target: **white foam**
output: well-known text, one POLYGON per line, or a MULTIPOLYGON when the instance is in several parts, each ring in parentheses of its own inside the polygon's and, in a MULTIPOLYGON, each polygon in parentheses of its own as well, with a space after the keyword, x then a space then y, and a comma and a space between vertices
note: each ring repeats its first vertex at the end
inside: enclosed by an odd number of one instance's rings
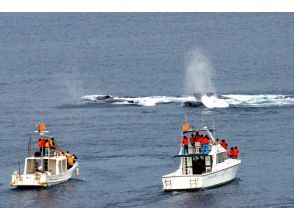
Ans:
POLYGON ((86 96, 82 96, 81 99, 85 101, 96 101, 98 96, 100 95, 84 95, 86 96))
POLYGON ((205 107, 210 108, 227 108, 229 107, 229 103, 225 100, 217 97, 213 95, 211 96, 204 95, 201 97, 201 101, 205 107))
MULTIPOLYGON (((209 96, 205 95, 201 97, 201 102, 208 108, 226 108, 230 106, 268 107, 269 106, 283 106, 294 105, 294 96, 288 95, 259 94, 259 95, 233 94, 229 94, 227 95, 223 95, 219 97, 215 96, 209 96)), ((112 95, 110 100, 112 104, 123 105, 133 105, 150 106, 154 106, 158 104, 174 103, 195 102, 200 101, 193 96, 182 96, 178 97, 174 96, 157 96, 135 97, 134 98, 128 97, 112 97, 112 95)), ((80 98, 86 102, 105 102, 109 101, 108 99, 102 100, 98 100, 106 95, 86 95, 80 98)))
MULTIPOLYGON (((181 103, 189 101, 197 101, 195 97, 193 96, 183 96, 179 97, 169 96, 148 96, 146 97, 133 97, 135 98, 129 97, 112 97, 111 100, 113 101, 112 104, 124 105, 127 104, 132 104, 144 106, 153 106, 157 104, 172 103, 181 103)), ((105 101, 103 100, 99 100, 99 97, 103 97, 106 95, 86 95, 80 98, 86 102, 87 102, 105 101)), ((107 101, 107 100, 108 99, 104 100, 107 101)))
POLYGON ((120 98, 123 100, 127 101, 132 102, 135 104, 145 106, 153 106, 157 104, 176 103, 182 103, 188 101, 196 101, 196 98, 193 96, 174 97, 170 96, 148 96, 150 97, 145 97, 127 98, 120 98))
POLYGON ((240 94, 236 95, 230 94, 228 95, 224 95, 222 96, 227 98, 226 100, 230 105, 234 105, 238 106, 239 105, 255 107, 260 107, 277 106, 290 105, 294 105, 294 96, 284 95, 263 94, 259 95, 250 95, 240 94))

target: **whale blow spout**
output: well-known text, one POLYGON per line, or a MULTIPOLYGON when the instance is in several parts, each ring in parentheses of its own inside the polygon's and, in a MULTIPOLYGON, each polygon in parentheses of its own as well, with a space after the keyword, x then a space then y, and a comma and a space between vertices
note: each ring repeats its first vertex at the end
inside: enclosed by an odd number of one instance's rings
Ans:
POLYGON ((216 91, 212 81, 212 78, 214 71, 208 59, 200 50, 196 49, 189 52, 186 57, 186 74, 184 83, 185 91, 188 94, 198 94, 203 95, 209 93, 216 93, 216 91))

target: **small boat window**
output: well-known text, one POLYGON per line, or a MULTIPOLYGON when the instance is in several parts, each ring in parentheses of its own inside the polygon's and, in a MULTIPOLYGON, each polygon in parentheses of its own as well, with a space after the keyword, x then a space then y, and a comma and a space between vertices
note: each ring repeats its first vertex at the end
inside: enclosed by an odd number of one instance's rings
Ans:
POLYGON ((226 152, 223 152, 216 155, 216 163, 220 163, 224 162, 227 158, 227 156, 226 152))
POLYGON ((193 157, 192 160, 192 164, 193 174, 202 174, 205 170, 205 162, 203 156, 199 156, 197 157, 193 157))
POLYGON ((28 174, 32 174, 36 172, 42 172, 42 160, 40 159, 28 159, 27 161, 26 168, 26 172, 24 173, 28 174))
POLYGON ((63 172, 66 172, 67 168, 66 160, 62 160, 62 168, 63 172))
POLYGON ((59 174, 62 174, 63 173, 62 166, 62 161, 59 161, 58 164, 59 170, 59 174))
POLYGON ((205 159, 205 165, 208 166, 212 166, 212 160, 211 156, 206 156, 205 159))
POLYGON ((212 168, 212 156, 208 155, 210 156, 205 156, 205 169, 206 173, 209 172, 211 172, 212 168))
POLYGON ((48 171, 50 171, 52 175, 56 175, 56 160, 52 159, 48 160, 48 171))

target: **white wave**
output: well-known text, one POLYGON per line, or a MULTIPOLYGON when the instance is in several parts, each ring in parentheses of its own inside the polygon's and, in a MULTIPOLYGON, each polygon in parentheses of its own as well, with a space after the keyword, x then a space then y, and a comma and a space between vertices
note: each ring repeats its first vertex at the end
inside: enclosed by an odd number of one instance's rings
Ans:
POLYGON ((81 99, 85 101, 96 101, 98 96, 100 95, 84 95, 86 96, 82 96, 81 99))
POLYGON ((178 103, 189 102, 187 101, 193 102, 197 101, 195 97, 193 96, 183 96, 179 97, 171 96, 157 96, 137 97, 116 97, 101 95, 86 95, 80 98, 86 102, 100 102, 98 101, 110 102, 113 104, 125 105, 126 104, 132 104, 144 106, 153 106, 157 104, 174 103, 178 103))
MULTIPOLYGON (((257 95, 235 94, 227 94, 229 95, 213 96, 202 96, 201 101, 207 108, 214 108, 212 107, 225 108, 231 106, 260 107, 279 106, 283 106, 294 105, 294 95, 279 95, 263 94, 257 95)), ((193 96, 182 96, 178 97, 174 96, 157 96, 135 97, 119 97, 104 95, 86 95, 80 98, 86 102, 90 102, 107 103, 121 105, 131 105, 150 106, 154 106, 158 104, 176 103, 197 102, 201 102, 193 96)))
POLYGON ((226 102, 226 100, 219 98, 214 95, 210 96, 206 95, 204 95, 201 97, 201 101, 204 106, 208 108, 228 108, 230 103, 226 102))
POLYGON ((196 101, 196 98, 193 96, 174 97, 173 97, 171 96, 151 96, 147 97, 143 97, 127 98, 122 97, 117 99, 125 101, 132 103, 132 102, 135 104, 145 106, 153 106, 157 104, 176 103, 182 103, 188 101, 196 101))
POLYGON ((294 98, 293 96, 285 95, 275 95, 269 94, 253 95, 237 94, 239 95, 230 94, 228 95, 222 95, 230 105, 239 106, 239 105, 243 106, 260 107, 279 106, 290 105, 294 105, 294 98))

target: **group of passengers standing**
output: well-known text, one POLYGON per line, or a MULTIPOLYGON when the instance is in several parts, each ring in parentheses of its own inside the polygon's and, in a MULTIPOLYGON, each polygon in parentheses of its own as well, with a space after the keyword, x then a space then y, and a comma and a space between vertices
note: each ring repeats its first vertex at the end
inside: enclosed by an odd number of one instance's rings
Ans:
MULTIPOLYGON (((180 153, 181 155, 186 154, 188 154, 188 146, 190 141, 190 145, 191 143, 192 148, 195 148, 197 144, 197 146, 201 147, 201 152, 209 154, 209 144, 213 142, 212 141, 209 137, 208 135, 200 135, 197 131, 195 135, 192 133, 189 140, 188 139, 186 136, 183 136, 182 141, 182 148, 180 153)), ((231 147, 230 151, 226 148, 228 148, 228 145, 225 139, 224 139, 220 141, 217 138, 216 143, 217 143, 221 145, 227 152, 227 154, 230 158, 234 158, 235 159, 239 157, 239 151, 237 147, 238 146, 232 147, 231 147)))
MULTIPOLYGON (((48 158, 51 154, 51 149, 52 147, 54 151, 55 149, 56 151, 57 147, 55 144, 55 141, 53 137, 50 139, 40 138, 37 144, 40 148, 40 151, 38 152, 36 152, 35 156, 42 156, 40 155, 48 156, 48 158)), ((75 162, 77 158, 74 153, 72 156, 69 152, 70 151, 60 151, 60 155, 63 156, 65 156, 67 159, 67 168, 70 169, 73 165, 75 162)))
POLYGON ((50 149, 51 147, 55 147, 55 142, 54 138, 48 139, 40 138, 37 145, 40 147, 40 154, 44 155, 45 156, 50 156, 50 149))

